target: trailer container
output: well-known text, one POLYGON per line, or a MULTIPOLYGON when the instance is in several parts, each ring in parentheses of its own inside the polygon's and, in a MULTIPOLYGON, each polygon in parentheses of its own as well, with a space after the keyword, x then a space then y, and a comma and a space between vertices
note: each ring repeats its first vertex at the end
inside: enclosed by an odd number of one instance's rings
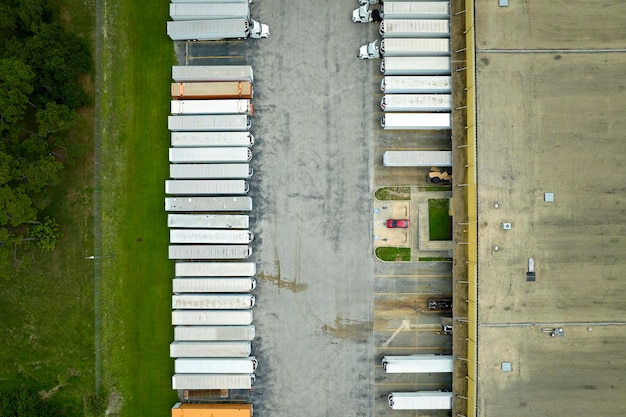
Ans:
POLYGON ((252 277, 228 278, 221 278, 175 278, 173 281, 173 291, 175 294, 182 293, 240 293, 252 291, 256 288, 256 280, 252 277))
POLYGON ((211 163, 207 164, 170 164, 170 178, 177 179, 245 179, 250 178, 253 174, 253 168, 248 164, 224 164, 211 163))
POLYGON ((250 374, 255 372, 258 362, 254 356, 243 358, 181 358, 175 359, 175 373, 183 373, 226 374, 250 374))
POLYGON ((443 167, 448 167, 452 166, 452 151, 385 151, 383 155, 383 165, 390 167, 430 167, 434 166, 443 167))
POLYGON ((165 198, 165 210, 171 212, 247 212, 252 210, 252 198, 245 196, 243 197, 223 196, 217 197, 171 197, 165 198))
POLYGON ((244 180, 165 180, 165 193, 171 195, 226 195, 247 194, 249 190, 249 184, 244 180))
POLYGON ((243 114, 230 114, 226 115, 198 115, 176 116, 168 116, 168 129, 171 131, 247 131, 251 126, 250 116, 243 114))
POLYGON ((381 14, 383 19, 450 19, 450 5, 448 1, 385 1, 381 6, 381 14))
POLYGON ((227 357, 231 358, 240 357, 249 357, 251 350, 251 341, 231 341, 217 342, 195 341, 183 342, 175 341, 170 344, 170 357, 176 358, 181 357, 194 357, 198 358, 219 357, 227 357))
POLYGON ((243 215, 209 214, 168 214, 168 227, 173 228, 196 228, 219 229, 247 229, 249 226, 249 215, 243 215))
POLYGON ((198 243, 213 244, 249 244, 254 238, 254 234, 248 230, 227 230, 205 229, 170 229, 170 243, 181 243, 194 244, 198 243))
POLYGON ((451 75, 451 62, 450 57, 386 57, 381 60, 380 71, 385 75, 451 75))
POLYGON ((386 130, 447 130, 451 129, 451 117, 450 113, 386 113, 381 119, 381 127, 386 130))
POLYGON ((172 20, 176 21, 226 19, 244 19, 248 20, 250 17, 249 3, 240 3, 170 3, 169 14, 172 20))
POLYGON ((256 38, 265 38, 269 37, 270 33, 268 25, 257 22, 252 19, 221 19, 217 20, 201 20, 167 21, 167 34, 173 40, 212 40, 233 39, 256 38))
POLYGON ((172 417, 252 417, 253 413, 253 408, 252 404, 240 404, 242 403, 231 404, 219 403, 213 404, 199 403, 201 404, 183 403, 178 402, 172 408, 172 417))
POLYGON ((171 146, 175 147, 250 147, 255 144, 254 136, 249 132, 238 131, 240 132, 171 132, 171 146))
POLYGON ((389 404, 392 409, 403 410, 426 410, 443 409, 448 410, 452 409, 452 392, 428 391, 419 391, 417 392, 392 392, 388 397, 389 404))
POLYGON ((177 82, 195 82, 218 81, 225 81, 229 82, 236 81, 253 82, 253 70, 251 66, 247 65, 225 65, 197 66, 172 66, 172 79, 177 82))
POLYGON ((247 147, 207 147, 191 148, 176 147, 169 149, 169 160, 173 163, 242 163, 249 162, 252 157, 252 151, 247 147))
POLYGON ((176 310, 172 311, 172 325, 187 325, 191 326, 200 325, 250 325, 253 319, 252 310, 176 310))
POLYGON ((433 112, 441 111, 450 112, 452 107, 452 100, 450 94, 387 94, 382 97, 380 103, 381 109, 386 112, 409 112, 413 111, 422 112, 433 112))
POLYGON ((187 309, 232 310, 252 308, 255 304, 255 297, 251 294, 183 294, 172 296, 172 309, 187 309))
POLYGON ((171 0, 171 3, 252 3, 252 0, 171 0))
POLYGON ((381 41, 380 51, 382 56, 389 57, 412 56, 450 56, 450 42, 449 38, 388 38, 381 41))
POLYGON ((238 340, 251 341, 255 338, 255 325, 247 325, 243 326, 174 326, 174 341, 234 341, 238 340))
POLYGON ((255 378, 254 374, 174 374, 172 378, 172 389, 176 390, 185 389, 251 389, 255 378))
POLYGON ((253 115, 253 107, 249 99, 217 99, 215 100, 171 100, 171 114, 189 115, 198 114, 242 114, 253 115))
POLYGON ((381 81, 381 92, 389 94, 397 94, 404 93, 408 94, 425 93, 451 93, 451 76, 385 76, 381 81))
POLYGON ((252 99, 253 95, 253 87, 251 82, 245 81, 225 81, 221 82, 197 82, 171 83, 171 94, 173 98, 180 99, 252 99))
POLYGON ((414 355, 402 356, 385 356, 382 360, 382 368, 388 373, 448 373, 453 372, 453 360, 451 355, 419 354, 414 355))
POLYGON ((175 277, 250 277, 256 275, 256 264, 253 262, 179 262, 175 264, 175 277))
POLYGON ((248 258, 252 253, 251 247, 247 245, 170 245, 168 248, 168 258, 174 260, 235 260, 248 258))
POLYGON ((389 20, 383 20, 380 24, 379 32, 385 39, 390 38, 450 38, 450 25, 448 19, 435 20, 433 19, 391 19, 389 20))

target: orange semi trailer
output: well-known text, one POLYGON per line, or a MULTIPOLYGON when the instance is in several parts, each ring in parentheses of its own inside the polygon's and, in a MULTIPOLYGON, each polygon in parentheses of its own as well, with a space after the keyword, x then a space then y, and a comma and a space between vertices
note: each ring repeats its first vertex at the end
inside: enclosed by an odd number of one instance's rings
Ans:
POLYGON ((172 417, 252 417, 253 413, 253 408, 252 404, 203 404, 177 403, 172 408, 172 417))
POLYGON ((253 85, 249 82, 203 82, 171 83, 171 94, 174 99, 217 99, 240 98, 251 99, 253 95, 253 85))

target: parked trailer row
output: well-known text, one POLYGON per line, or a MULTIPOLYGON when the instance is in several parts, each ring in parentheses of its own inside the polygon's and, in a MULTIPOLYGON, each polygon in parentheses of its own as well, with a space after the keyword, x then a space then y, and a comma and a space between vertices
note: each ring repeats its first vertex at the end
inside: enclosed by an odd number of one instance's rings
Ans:
POLYGON ((451 62, 450 57, 386 57, 381 60, 380 67, 380 71, 385 75, 451 75, 451 62))
POLYGON ((176 326, 179 325, 193 326, 198 325, 251 325, 253 319, 252 310, 174 310, 172 313, 172 324, 176 326))
POLYGON ((256 288, 256 280, 252 277, 228 278, 190 278, 178 277, 173 280, 173 290, 174 294, 187 293, 240 293, 252 291, 256 288))
POLYGON ((252 262, 179 262, 175 264, 175 276, 180 277, 251 277, 256 275, 256 263, 252 262))
POLYGON ((176 390, 183 389, 251 389, 255 379, 254 374, 175 374, 172 378, 172 388, 176 390))
POLYGON ((250 129, 251 125, 251 120, 249 116, 244 114, 230 114, 226 115, 197 115, 175 116, 168 116, 168 129, 171 131, 246 131, 250 129))
POLYGON ((214 197, 169 197, 165 198, 165 210, 169 212, 248 212, 252 210, 253 206, 251 197, 243 196, 218 196, 214 197))
POLYGON ((229 3, 225 4, 213 3, 170 3, 169 14, 173 21, 182 20, 180 21, 197 20, 230 19, 243 19, 248 20, 250 16, 249 4, 244 2, 239 3, 229 3))
POLYGON ((451 94, 386 94, 381 98, 380 105, 382 110, 386 112, 406 112, 410 111, 429 112, 433 112, 441 111, 450 112, 452 108, 452 99, 451 94))
POLYGON ((253 87, 251 82, 243 81, 225 81, 221 82, 195 82, 171 83, 171 94, 173 98, 180 99, 252 99, 253 95, 253 87))
POLYGON ((249 190, 249 184, 244 180, 165 180, 165 193, 171 195, 230 195, 247 194, 249 190))
POLYGON ((251 350, 251 341, 235 341, 213 342, 194 341, 184 342, 175 341, 170 344, 170 357, 174 358, 183 357, 194 357, 198 358, 209 357, 249 357, 251 350))
POLYGON ((179 147, 169 148, 169 160, 173 163, 242 163, 249 162, 252 158, 252 151, 247 147, 201 147, 197 148, 179 147))
POLYGON ((252 177, 253 173, 253 168, 248 164, 225 164, 212 163, 208 164, 170 164, 170 178, 177 179, 246 179, 252 177))
POLYGON ((430 167, 434 166, 441 167, 448 167, 452 166, 452 151, 385 151, 383 155, 383 165, 389 167, 430 167))
POLYGON ((419 354, 414 355, 402 356, 385 356, 382 360, 382 366, 386 373, 448 373, 453 372, 453 359, 451 355, 419 354))
POLYGON ((247 215, 205 214, 168 214, 168 218, 167 223, 169 228, 188 228, 225 229, 247 229, 249 226, 249 216, 247 215))
POLYGON ((237 65, 227 65, 221 66, 217 65, 209 66, 192 66, 172 66, 172 79, 178 83, 189 82, 226 81, 230 82, 234 81, 253 82, 253 70, 251 66, 245 65, 235 66, 237 65))
POLYGON ((168 248, 168 258, 172 260, 233 260, 246 259, 252 255, 252 250, 250 246, 246 245, 170 245, 168 248))
POLYGON ((258 365, 258 360, 253 356, 242 358, 178 358, 174 360, 175 369, 175 373, 204 374, 251 374, 255 372, 258 365))
POLYGON ((232 310, 252 308, 255 304, 255 297, 251 294, 181 294, 172 296, 172 309, 186 309, 195 310, 199 309, 218 310, 232 310))
POLYGON ((450 26, 449 19, 443 19, 439 20, 431 19, 414 20, 410 19, 391 19, 389 20, 383 20, 380 24, 379 34, 385 39, 390 38, 450 38, 450 26))
POLYGON ((254 238, 254 234, 248 230, 232 230, 210 229, 170 229, 170 243, 181 243, 192 244, 196 243, 215 244, 249 244, 254 238))
POLYGON ((188 403, 182 403, 178 402, 172 408, 172 413, 171 417, 208 416, 217 417, 252 417, 253 413, 253 404, 225 404, 221 403, 215 404, 208 404, 204 403, 200 404, 188 403))
POLYGON ((450 5, 448 1, 416 1, 412 2, 402 1, 385 1, 381 6, 381 15, 383 19, 450 19, 450 5))
POLYGON ((251 147, 255 142, 254 136, 250 132, 240 131, 230 132, 209 131, 205 132, 171 132, 171 147, 188 147, 192 148, 197 147, 251 147))
POLYGON ((386 130, 447 130, 451 129, 451 113, 386 113, 381 119, 381 127, 386 130))
POLYGON ((231 326, 207 326, 198 325, 194 326, 174 326, 174 341, 252 341, 255 336, 255 325, 231 326))
POLYGON ((171 114, 176 115, 178 114, 183 115, 205 114, 206 115, 231 114, 242 114, 253 115, 253 107, 249 99, 218 99, 216 100, 171 100, 171 114))
POLYGON ((388 397, 388 401, 391 408, 397 410, 432 410, 439 409, 448 410, 452 409, 452 392, 428 391, 419 391, 417 392, 392 392, 388 397))
POLYGON ((385 76, 381 81, 381 92, 389 94, 399 94, 404 93, 408 94, 425 93, 451 93, 451 76, 385 76))

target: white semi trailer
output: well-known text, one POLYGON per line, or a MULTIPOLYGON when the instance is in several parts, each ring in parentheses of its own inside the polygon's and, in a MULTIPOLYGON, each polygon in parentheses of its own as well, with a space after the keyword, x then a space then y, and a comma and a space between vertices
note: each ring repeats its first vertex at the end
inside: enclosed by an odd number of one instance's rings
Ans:
POLYGON ((428 391, 419 391, 417 392, 392 392, 388 397, 388 401, 391 408, 395 410, 436 410, 440 409, 444 410, 448 410, 452 409, 452 392, 428 391))
POLYGON ((447 130, 451 129, 451 117, 450 113, 386 113, 381 119, 381 127, 386 130, 447 130))
POLYGON ((181 40, 221 40, 225 39, 266 38, 270 36, 270 33, 268 25, 260 23, 252 19, 221 19, 217 20, 196 20, 174 21, 168 21, 166 30, 169 37, 174 41, 181 40))
POLYGON ((391 38, 450 38, 450 25, 448 19, 435 20, 433 19, 390 19, 381 21, 379 32, 384 39, 391 38))
POLYGON ((192 309, 227 310, 232 310, 252 308, 255 304, 255 297, 251 294, 181 294, 172 296, 172 309, 192 309))
POLYGON ((198 358, 219 357, 227 357, 231 358, 240 357, 249 357, 251 350, 251 342, 247 341, 235 341, 215 342, 197 341, 181 342, 175 341, 170 344, 170 357, 176 358, 179 357, 194 357, 198 358))
POLYGON ((194 66, 172 66, 172 79, 177 82, 194 82, 217 81, 242 81, 253 82, 253 70, 251 66, 247 65, 226 65, 194 66))
POLYGON ((385 151, 383 155, 383 165, 389 167, 430 167, 434 166, 441 167, 448 167, 452 166, 452 151, 385 151))
POLYGON ((382 366, 386 373, 448 373, 453 372, 453 359, 451 355, 419 354, 414 355, 400 356, 384 356, 382 360, 382 366))
POLYGON ((422 112, 440 112, 438 111, 449 112, 452 110, 452 98, 450 94, 386 94, 381 98, 380 105, 382 110, 386 112, 409 112, 413 111, 422 112))
POLYGON ((207 164, 170 164, 170 178, 177 179, 245 179, 250 178, 253 174, 253 168, 248 164, 226 164, 211 163, 207 164))
POLYGON ((381 17, 384 19, 450 19, 450 3, 447 1, 385 1, 381 6, 381 17))
POLYGON ((215 3, 170 3, 169 14, 172 20, 201 20, 224 19, 243 19, 248 20, 251 16, 248 2, 241 2, 239 3, 227 3, 223 4, 215 3))
POLYGON ((184 293, 243 293, 251 291, 256 288, 256 281, 254 277, 222 278, 217 277, 215 278, 177 278, 173 279, 173 293, 177 294, 184 293))
POLYGON ((168 218, 167 223, 169 228, 185 228, 230 229, 247 229, 249 226, 249 215, 210 214, 168 214, 168 218))
POLYGON ((359 58, 364 59, 376 59, 382 56, 388 57, 432 56, 450 56, 450 40, 447 38, 387 38, 382 41, 380 47, 377 46, 378 39, 368 44, 361 46, 359 50, 359 58))
POLYGON ((245 358, 178 358, 174 360, 175 369, 175 373, 179 374, 183 373, 196 374, 251 374, 255 372, 258 362, 256 358, 252 356, 245 358))
POLYGON ((212 114, 242 114, 253 115, 253 106, 250 100, 246 99, 220 99, 216 100, 171 100, 171 114, 176 115, 212 114))
POLYGON ((250 132, 171 132, 171 147, 188 147, 192 148, 201 147, 249 147, 253 146, 255 142, 254 137, 250 132))
POLYGON ((175 147, 169 149, 169 160, 173 163, 245 163, 250 161, 252 157, 252 153, 249 147, 208 147, 188 148, 175 147))
POLYGON ((174 374, 172 378, 172 389, 177 390, 187 390, 230 389, 251 389, 255 379, 254 374, 174 374))
POLYGON ((386 57, 381 60, 380 66, 380 70, 385 76, 390 75, 451 75, 451 62, 450 57, 386 57))
POLYGON ((252 250, 250 246, 246 245, 170 245, 168 248, 168 258, 174 260, 235 260, 246 259, 252 255, 252 250))
POLYGON ((172 311, 172 325, 187 325, 192 326, 201 325, 250 325, 253 319, 252 310, 176 310, 172 311))
POLYGON ((217 197, 171 197, 165 198, 165 210, 171 212, 248 212, 252 210, 252 198, 245 196, 219 196, 217 197))
POLYGON ((252 0, 171 0, 171 3, 252 3, 252 0))
POLYGON ((200 243, 207 244, 247 244, 253 241, 254 235, 250 230, 232 230, 210 229, 170 229, 170 243, 196 244, 200 243))
POLYGON ((174 326, 174 341, 236 341, 240 340, 245 341, 252 341, 255 336, 255 325, 246 325, 242 326, 174 326))
POLYGON ((251 121, 249 116, 244 114, 223 114, 219 115, 195 115, 173 116, 168 116, 168 129, 171 131, 246 131, 250 129, 251 125, 251 121))
POLYGON ((175 264, 175 277, 251 277, 256 275, 256 263, 252 262, 179 262, 175 264))
POLYGON ((451 76, 385 76, 381 81, 381 92, 388 94, 407 94, 430 93, 451 93, 451 76))
POLYGON ((171 195, 193 195, 197 196, 204 195, 238 195, 247 194, 249 190, 249 184, 244 180, 166 180, 165 185, 165 193, 171 195))

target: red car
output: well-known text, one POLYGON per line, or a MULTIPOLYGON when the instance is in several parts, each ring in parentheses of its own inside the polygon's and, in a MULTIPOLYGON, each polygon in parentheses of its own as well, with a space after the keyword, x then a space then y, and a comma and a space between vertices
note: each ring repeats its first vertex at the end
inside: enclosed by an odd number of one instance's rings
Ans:
POLYGON ((410 225, 410 221, 405 219, 389 219, 386 224, 387 228, 408 228, 410 225))

